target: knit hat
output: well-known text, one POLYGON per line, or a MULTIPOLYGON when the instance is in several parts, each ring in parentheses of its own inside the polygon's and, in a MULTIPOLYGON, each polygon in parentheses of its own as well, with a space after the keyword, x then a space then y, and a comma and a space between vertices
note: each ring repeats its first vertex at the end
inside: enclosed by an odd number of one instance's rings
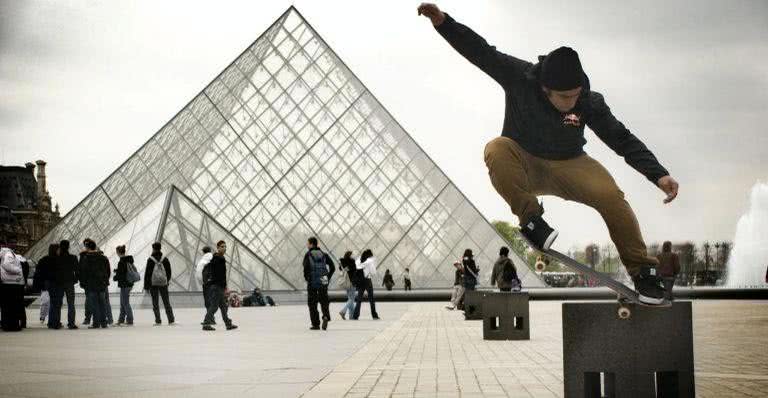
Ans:
POLYGON ((577 52, 569 47, 560 47, 549 53, 542 61, 540 77, 540 83, 547 88, 560 91, 571 90, 583 85, 585 80, 584 73, 577 52))

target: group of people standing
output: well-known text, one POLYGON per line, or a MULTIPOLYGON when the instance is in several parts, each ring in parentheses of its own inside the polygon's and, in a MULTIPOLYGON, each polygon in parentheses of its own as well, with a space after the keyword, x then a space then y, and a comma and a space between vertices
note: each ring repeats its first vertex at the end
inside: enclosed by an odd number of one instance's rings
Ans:
MULTIPOLYGON (((116 326, 130 326, 134 324, 133 311, 130 302, 130 293, 135 283, 140 281, 141 277, 135 265, 133 256, 127 255, 125 245, 116 246, 116 254, 119 258, 117 268, 112 270, 109 260, 99 248, 94 240, 87 238, 82 242, 84 249, 76 256, 70 253, 70 242, 65 240, 49 245, 48 253, 38 261, 33 278, 33 288, 41 291, 40 322, 47 325, 48 329, 62 329, 64 325, 61 319, 61 312, 65 297, 67 302, 67 329, 77 329, 75 299, 75 285, 79 284, 85 292, 84 319, 82 324, 91 329, 107 328, 114 323, 108 292, 110 281, 116 282, 120 292, 120 311, 116 326)), ((156 325, 162 325, 158 299, 162 298, 169 326, 174 324, 175 320, 168 294, 168 286, 171 280, 172 273, 170 261, 163 255, 160 242, 154 242, 145 270, 143 288, 151 294, 156 325)), ((14 292, 12 301, 14 310, 21 303, 20 310, 4 311, 10 323, 16 312, 26 315, 23 303, 24 286, 27 278, 26 274, 18 283, 20 287, 19 292, 14 292)), ((17 256, 7 249, 3 249, 3 270, 12 270, 14 262, 18 262, 21 256, 17 256)))
MULTIPOLYGON (((471 249, 466 249, 461 260, 454 263, 455 273, 452 295, 450 303, 446 308, 450 310, 458 309, 462 309, 463 298, 465 291, 473 291, 478 283, 480 268, 475 262, 473 253, 471 249)), ((495 261, 490 282, 491 286, 497 286, 501 292, 518 292, 523 288, 515 266, 509 255, 509 247, 501 247, 499 251, 499 258, 495 261)))
MULTIPOLYGON (((329 306, 328 287, 335 271, 335 264, 332 257, 319 248, 317 238, 311 236, 307 242, 308 250, 303 259, 304 278, 307 283, 308 303, 311 325, 310 330, 326 330, 331 319, 329 306), (322 318, 317 308, 318 303, 321 308, 322 318)), ((363 297, 367 295, 373 319, 380 319, 376 310, 373 284, 373 280, 377 274, 375 257, 370 249, 365 249, 357 260, 351 256, 353 252, 349 251, 339 260, 340 266, 339 286, 347 293, 347 301, 339 314, 341 318, 355 320, 359 319, 363 297)))

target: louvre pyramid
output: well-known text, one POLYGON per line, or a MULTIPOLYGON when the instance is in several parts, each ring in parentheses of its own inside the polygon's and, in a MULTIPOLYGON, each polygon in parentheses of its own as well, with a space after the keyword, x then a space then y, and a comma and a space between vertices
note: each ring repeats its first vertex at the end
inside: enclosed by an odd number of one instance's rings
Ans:
MULTIPOLYGON (((314 236, 337 258, 349 249, 356 253, 370 247, 379 260, 380 273, 390 268, 397 282, 408 267, 415 287, 450 287, 453 283, 453 263, 467 247, 472 249, 481 268, 481 283, 488 284, 493 261, 505 241, 292 6, 145 144, 63 218, 61 222, 27 253, 35 260, 45 254, 49 243, 66 237, 74 243, 91 236, 107 252, 116 244, 127 243, 129 252, 146 257, 152 239, 162 240, 174 248, 168 257, 177 264, 172 290, 199 290, 190 274, 200 246, 222 239, 235 239, 242 285, 270 282, 274 288, 304 287, 301 265, 307 237, 314 236), (169 205, 176 203, 188 212, 169 205), (185 238, 175 235, 183 230, 185 238)), ((513 257, 525 286, 544 286, 521 258, 513 257)))

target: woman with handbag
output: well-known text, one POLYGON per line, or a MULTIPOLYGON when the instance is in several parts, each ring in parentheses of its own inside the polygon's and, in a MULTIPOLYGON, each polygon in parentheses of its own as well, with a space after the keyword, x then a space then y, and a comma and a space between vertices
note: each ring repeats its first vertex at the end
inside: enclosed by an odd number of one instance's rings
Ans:
POLYGON ((121 245, 116 248, 116 252, 120 259, 117 266, 113 279, 117 281, 120 292, 120 312, 117 324, 119 326, 126 324, 131 327, 134 321, 132 309, 130 302, 130 292, 135 282, 140 281, 140 276, 134 264, 134 260, 132 256, 126 255, 126 250, 125 245, 121 245))
POLYGON ((347 302, 339 313, 342 319, 346 320, 345 314, 348 314, 351 319, 353 316, 357 292, 355 282, 356 263, 351 251, 347 251, 339 261, 340 265, 340 287, 346 291, 347 297, 347 302))

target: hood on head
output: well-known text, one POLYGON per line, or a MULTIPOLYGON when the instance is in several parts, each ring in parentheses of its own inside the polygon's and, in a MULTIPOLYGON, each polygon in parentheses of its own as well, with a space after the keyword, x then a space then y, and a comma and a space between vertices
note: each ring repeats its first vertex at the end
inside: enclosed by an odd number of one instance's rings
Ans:
MULTIPOLYGON (((540 78, 542 63, 546 57, 545 55, 539 55, 538 58, 538 62, 528 69, 525 74, 526 78, 530 81, 534 81, 539 82, 540 78)), ((582 87, 582 95, 590 90, 590 82, 588 77, 586 73, 584 73, 584 84, 582 87)))

